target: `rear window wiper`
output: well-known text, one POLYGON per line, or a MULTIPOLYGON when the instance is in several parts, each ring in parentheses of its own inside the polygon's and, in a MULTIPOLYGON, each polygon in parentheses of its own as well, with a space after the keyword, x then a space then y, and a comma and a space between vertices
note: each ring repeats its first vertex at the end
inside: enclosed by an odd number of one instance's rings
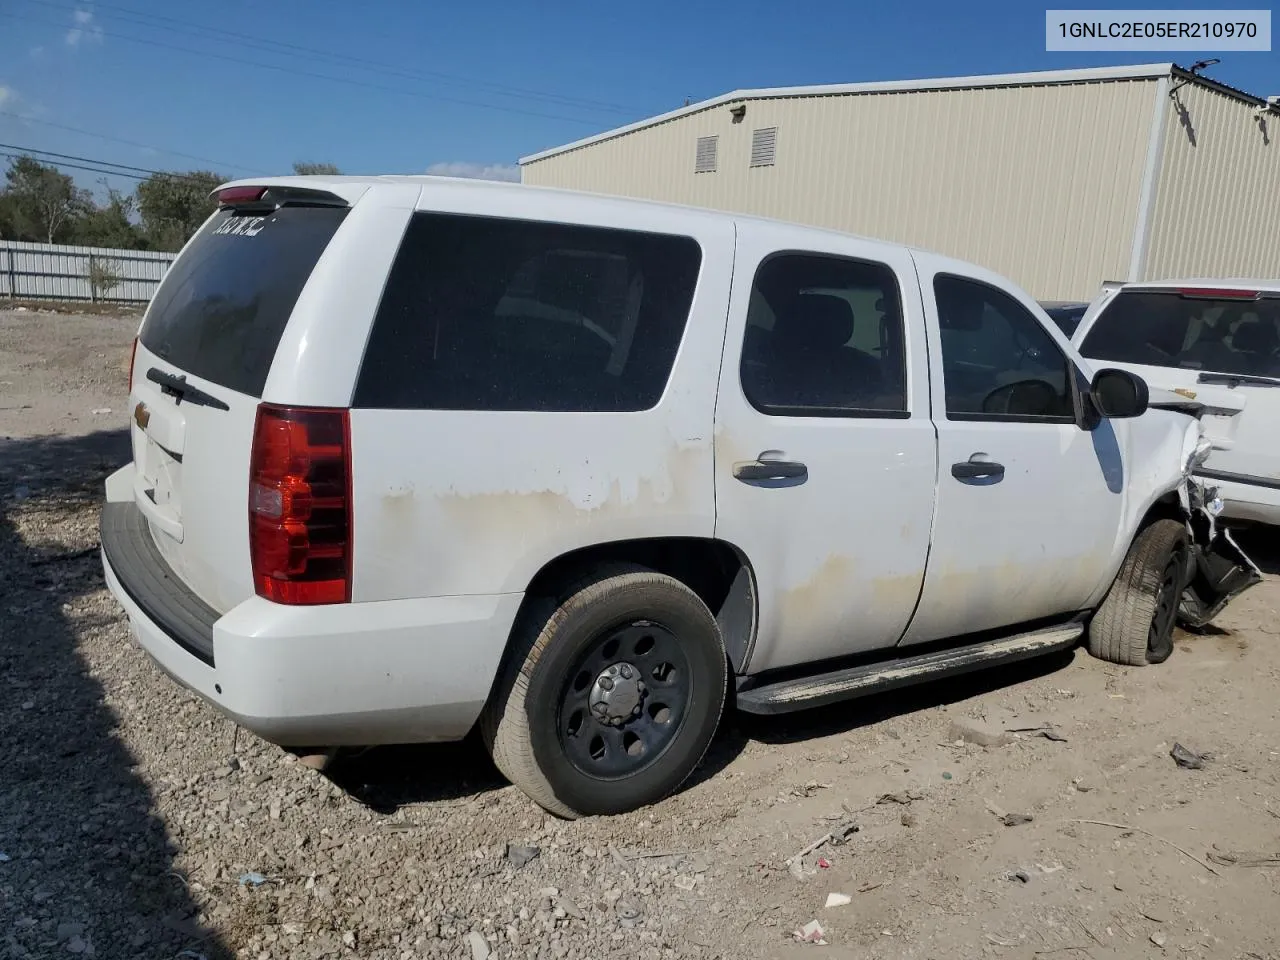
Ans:
POLYGON ((1280 378, 1252 375, 1205 372, 1200 374, 1197 379, 1197 383, 1208 384, 1220 384, 1232 387, 1244 384, 1259 386, 1280 387, 1280 378))
POLYGON ((146 373, 147 379, 159 385, 163 394, 176 397, 179 403, 184 400, 190 403, 226 411, 230 409, 228 404, 193 385, 187 382, 186 376, 175 376, 153 367, 146 373))

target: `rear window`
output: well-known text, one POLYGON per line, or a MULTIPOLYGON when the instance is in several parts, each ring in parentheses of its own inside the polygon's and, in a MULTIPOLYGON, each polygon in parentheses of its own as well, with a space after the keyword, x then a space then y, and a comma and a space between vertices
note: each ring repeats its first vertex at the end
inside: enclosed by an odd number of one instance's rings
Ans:
POLYGON ((701 262, 700 246, 691 238, 594 227, 423 212, 414 216, 392 269, 365 354, 353 403, 357 407, 396 409, 568 411, 638 411, 656 406, 666 385, 685 328, 701 262))
POLYGON ((237 392, 259 398, 285 326, 307 279, 345 216, 346 208, 285 206, 264 218, 227 211, 219 213, 204 227, 170 269, 151 306, 139 339, 148 350, 185 372, 237 392))
POLYGON ((1179 368, 1234 375, 1280 377, 1280 298, 1252 300, 1193 297, 1174 292, 1131 291, 1119 293, 1100 314, 1085 338, 1081 352, 1088 358, 1114 362, 1179 368))

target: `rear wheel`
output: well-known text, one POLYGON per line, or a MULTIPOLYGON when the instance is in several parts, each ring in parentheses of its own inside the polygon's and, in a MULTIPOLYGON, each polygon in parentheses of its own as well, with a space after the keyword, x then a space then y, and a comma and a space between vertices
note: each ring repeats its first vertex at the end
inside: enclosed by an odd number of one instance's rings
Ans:
POLYGON ((526 614, 503 679, 481 721, 482 733, 498 768, 517 786, 548 811, 564 817, 617 814, 654 803, 677 789, 697 767, 713 737, 724 705, 728 672, 722 639, 716 621, 700 598, 681 582, 650 570, 627 566, 603 571, 565 591, 560 600, 526 614))
POLYGON ((1088 641, 1089 652, 1103 660, 1128 665, 1160 664, 1173 653, 1173 636, 1188 558, 1189 543, 1184 523, 1162 518, 1141 530, 1131 546, 1114 584, 1090 623, 1088 641))

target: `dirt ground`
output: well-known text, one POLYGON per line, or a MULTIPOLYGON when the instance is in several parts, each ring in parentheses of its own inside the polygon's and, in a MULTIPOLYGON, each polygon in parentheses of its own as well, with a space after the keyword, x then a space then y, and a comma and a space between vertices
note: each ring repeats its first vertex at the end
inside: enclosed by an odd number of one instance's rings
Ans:
POLYGON ((1280 958, 1280 890, 1280 552, 1274 535, 1244 541, 1272 575, 1228 610, 1205 636, 1181 636, 1173 659, 1160 667, 1121 669, 1076 653, 769 723, 730 716, 696 780, 671 800, 633 815, 568 823, 550 820, 496 774, 477 743, 377 750, 347 761, 328 780, 232 725, 163 676, 132 643, 125 619, 104 588, 95 548, 102 476, 127 459, 124 369, 136 318, 57 314, 0 312, 0 868, 0 957, 291 958, 545 957, 550 958, 794 957, 1100 960, 1107 957, 1280 958), (1000 729, 1054 727, 1061 741, 1025 732, 991 748, 956 742, 951 724, 977 720, 1000 729), (854 823, 859 830, 815 850, 792 872, 785 861, 826 833, 842 834, 854 823), (1169 756, 1174 743, 1211 756, 1199 770, 1181 769, 1169 756), (796 943, 792 931, 818 919, 827 945, 796 943), (506 846, 539 848, 528 863, 506 846), (828 894, 845 894, 848 904, 826 908, 828 894))

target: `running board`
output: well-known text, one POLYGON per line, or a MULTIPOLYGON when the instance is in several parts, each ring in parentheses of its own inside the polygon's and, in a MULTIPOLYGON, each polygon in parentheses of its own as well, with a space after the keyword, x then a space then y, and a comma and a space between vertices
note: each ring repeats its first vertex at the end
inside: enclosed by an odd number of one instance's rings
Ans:
POLYGON ((1016 662, 1076 646, 1084 632, 1084 624, 1072 623, 962 647, 862 665, 765 685, 737 693, 737 707, 746 713, 766 715, 788 713, 1016 662))

